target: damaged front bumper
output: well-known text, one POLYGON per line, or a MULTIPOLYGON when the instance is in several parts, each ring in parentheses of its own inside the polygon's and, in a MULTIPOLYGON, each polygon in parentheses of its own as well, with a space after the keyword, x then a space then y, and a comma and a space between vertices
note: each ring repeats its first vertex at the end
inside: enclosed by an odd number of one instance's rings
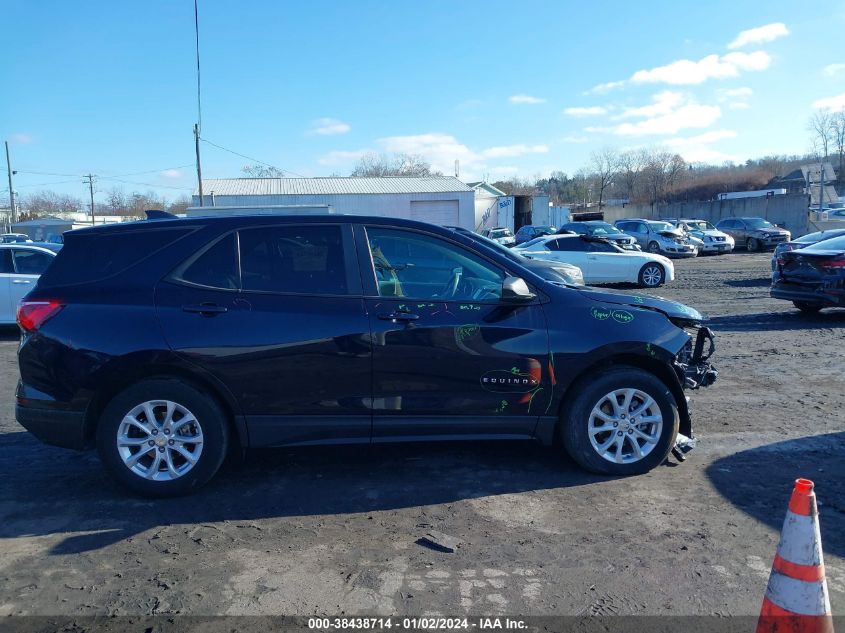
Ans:
MULTIPOLYGON (((677 357, 673 367, 684 389, 697 389, 710 386, 717 380, 718 372, 709 361, 716 348, 714 335, 711 329, 703 326, 698 329, 694 342, 692 338, 677 357)), ((687 454, 696 447, 697 441, 692 435, 691 424, 691 419, 688 426, 689 430, 689 436, 679 433, 672 451, 678 461, 684 461, 687 454)))

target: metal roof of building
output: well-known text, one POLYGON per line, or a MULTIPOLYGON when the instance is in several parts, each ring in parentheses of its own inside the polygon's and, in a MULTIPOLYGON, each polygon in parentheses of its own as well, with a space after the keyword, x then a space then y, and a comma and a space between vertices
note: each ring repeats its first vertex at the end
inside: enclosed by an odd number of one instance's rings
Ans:
POLYGON ((400 177, 328 177, 306 178, 249 178, 203 179, 204 195, 209 195, 213 192, 215 196, 256 195, 318 195, 439 193, 464 192, 474 191, 455 177, 447 176, 413 177, 400 177))

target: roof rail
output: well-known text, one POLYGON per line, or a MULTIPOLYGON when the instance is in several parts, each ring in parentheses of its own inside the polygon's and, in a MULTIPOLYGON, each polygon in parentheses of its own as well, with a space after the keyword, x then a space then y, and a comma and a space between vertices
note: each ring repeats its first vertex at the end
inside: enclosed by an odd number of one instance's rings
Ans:
POLYGON ((151 209, 153 210, 145 210, 146 218, 148 220, 173 219, 177 219, 177 216, 168 212, 161 210, 151 209))

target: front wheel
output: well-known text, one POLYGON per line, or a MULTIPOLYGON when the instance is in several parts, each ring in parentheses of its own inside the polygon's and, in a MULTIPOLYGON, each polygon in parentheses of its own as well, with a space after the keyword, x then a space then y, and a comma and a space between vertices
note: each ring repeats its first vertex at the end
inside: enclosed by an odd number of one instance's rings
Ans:
POLYGON ((665 280, 665 271, 661 265, 653 262, 650 262, 642 266, 638 276, 638 282, 640 287, 651 288, 656 288, 663 284, 665 280))
POLYGON ((585 469, 596 473, 623 476, 645 473, 662 463, 675 443, 679 427, 679 415, 676 401, 667 386, 653 374, 634 367, 621 366, 583 382, 565 409, 561 423, 561 439, 568 454, 585 469))
POLYGON ((747 251, 751 252, 755 252, 760 249, 760 245, 759 241, 755 238, 748 238, 746 242, 746 247, 747 251))
POLYGON ((659 254, 660 252, 660 248, 659 244, 655 241, 650 241, 647 247, 647 250, 651 253, 655 254, 659 254))
POLYGON ((802 312, 808 314, 816 314, 822 309, 822 305, 798 301, 793 301, 793 305, 802 312))
POLYGON ((97 428, 97 448, 104 466, 120 483, 134 492, 151 497, 169 497, 185 494, 205 484, 218 470, 227 452, 228 428, 225 415, 213 398, 192 385, 177 379, 158 378, 141 381, 129 387, 114 397, 104 409, 97 428))

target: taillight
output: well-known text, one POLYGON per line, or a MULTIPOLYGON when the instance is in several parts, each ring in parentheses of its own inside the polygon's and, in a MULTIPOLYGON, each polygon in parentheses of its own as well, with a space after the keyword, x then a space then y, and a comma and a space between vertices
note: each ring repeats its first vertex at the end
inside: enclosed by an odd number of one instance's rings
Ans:
POLYGON ((17 321, 19 325, 23 330, 30 331, 36 330, 40 327, 50 318, 59 312, 65 306, 56 300, 49 300, 47 301, 22 301, 19 305, 17 312, 17 321))
POLYGON ((837 269, 838 268, 845 268, 845 257, 841 256, 837 258, 820 263, 822 264, 819 265, 823 268, 837 269))

